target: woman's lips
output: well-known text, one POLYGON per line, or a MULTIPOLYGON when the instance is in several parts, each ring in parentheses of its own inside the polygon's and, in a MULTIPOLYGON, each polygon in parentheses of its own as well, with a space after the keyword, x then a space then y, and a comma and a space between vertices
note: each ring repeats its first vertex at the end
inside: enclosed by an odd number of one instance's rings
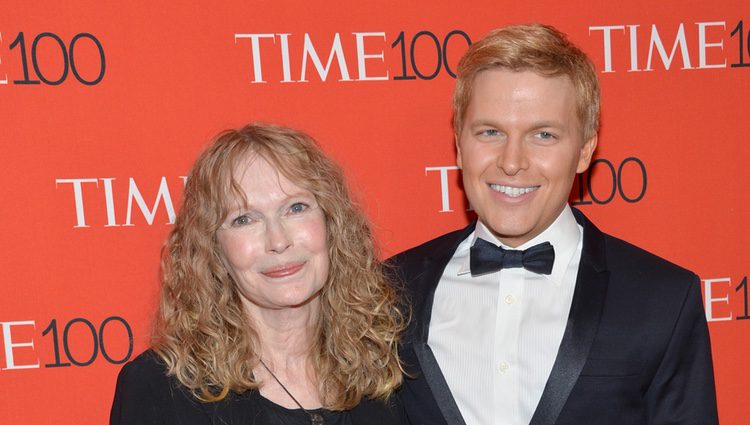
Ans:
POLYGON ((298 272, 304 267, 305 263, 303 262, 301 263, 291 264, 273 268, 260 272, 266 276, 272 278, 280 278, 292 275, 298 272))

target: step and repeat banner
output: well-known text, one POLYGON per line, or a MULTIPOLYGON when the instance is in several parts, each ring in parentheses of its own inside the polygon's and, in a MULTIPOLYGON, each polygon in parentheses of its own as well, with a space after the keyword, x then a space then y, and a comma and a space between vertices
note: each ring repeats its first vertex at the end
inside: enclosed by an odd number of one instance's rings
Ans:
POLYGON ((47 3, 5 0, 0 23, 0 137, 4 159, 0 172, 0 271, 0 422, 4 424, 106 424, 118 369, 148 346, 151 320, 157 303, 160 249, 178 210, 186 176, 195 157, 219 131, 257 121, 283 124, 310 132, 345 169, 354 192, 371 219, 384 257, 467 223, 472 218, 459 183, 452 135, 450 101, 457 61, 469 45, 493 28, 514 23, 541 22, 557 26, 589 54, 598 70, 603 92, 602 123, 598 152, 590 171, 580 176, 569 199, 601 228, 699 273, 712 340, 721 422, 728 425, 748 424, 750 317, 748 294, 750 195, 750 9, 745 0, 604 2, 584 0, 568 4, 559 1, 375 2, 259 1, 110 3, 79 0, 47 3))

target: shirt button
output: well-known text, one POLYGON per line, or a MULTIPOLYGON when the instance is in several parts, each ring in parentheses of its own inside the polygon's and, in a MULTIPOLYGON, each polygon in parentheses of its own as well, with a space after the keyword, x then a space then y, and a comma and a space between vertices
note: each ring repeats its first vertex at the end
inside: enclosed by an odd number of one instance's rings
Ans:
POLYGON ((514 296, 512 295, 507 295, 505 298, 505 303, 509 305, 513 304, 516 300, 514 296))
POLYGON ((504 373, 505 372, 509 369, 510 365, 506 362, 501 362, 499 366, 500 371, 504 373))

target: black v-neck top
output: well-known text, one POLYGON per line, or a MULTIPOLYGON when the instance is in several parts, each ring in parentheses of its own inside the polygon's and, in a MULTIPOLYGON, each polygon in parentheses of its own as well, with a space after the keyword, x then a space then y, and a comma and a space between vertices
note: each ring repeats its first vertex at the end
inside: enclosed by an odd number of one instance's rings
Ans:
MULTIPOLYGON (((311 425, 311 419, 309 414, 300 409, 289 409, 279 405, 265 398, 257 391, 248 392, 249 399, 256 399, 255 402, 258 406, 258 423, 271 423, 285 425, 311 425)), ((322 408, 316 409, 308 409, 307 412, 320 414, 323 417, 325 425, 354 425, 349 411, 337 412, 327 410, 322 408)))
MULTIPOLYGON (((174 378, 166 375, 166 367, 155 353, 148 350, 124 366, 119 374, 110 417, 110 425, 267 425, 311 425, 310 416, 301 409, 288 409, 265 398, 257 391, 248 391, 241 394, 231 393, 223 400, 216 402, 203 402, 197 399, 174 378)), ((395 395, 387 401, 363 399, 359 405, 348 411, 329 411, 323 408, 308 410, 322 415, 326 425, 397 425, 408 424, 403 408, 395 395)))

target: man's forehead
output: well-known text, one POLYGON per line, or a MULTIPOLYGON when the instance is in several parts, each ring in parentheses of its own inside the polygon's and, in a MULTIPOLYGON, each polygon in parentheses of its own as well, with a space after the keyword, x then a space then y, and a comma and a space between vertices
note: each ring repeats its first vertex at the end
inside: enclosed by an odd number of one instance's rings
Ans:
POLYGON ((480 104, 486 107, 494 105, 499 106, 513 105, 519 107, 525 106, 536 109, 543 109, 568 104, 575 108, 576 98, 575 88, 568 78, 546 76, 530 71, 521 72, 505 70, 491 70, 477 76, 475 83, 472 88, 471 97, 469 103, 469 109, 480 104))
POLYGON ((523 68, 515 69, 503 66, 494 66, 481 70, 475 74, 472 81, 472 95, 475 90, 477 80, 487 78, 488 75, 498 75, 521 76, 532 75, 544 80, 555 81, 563 81, 575 89, 575 86, 570 76, 562 72, 551 70, 537 70, 530 68, 523 68))

